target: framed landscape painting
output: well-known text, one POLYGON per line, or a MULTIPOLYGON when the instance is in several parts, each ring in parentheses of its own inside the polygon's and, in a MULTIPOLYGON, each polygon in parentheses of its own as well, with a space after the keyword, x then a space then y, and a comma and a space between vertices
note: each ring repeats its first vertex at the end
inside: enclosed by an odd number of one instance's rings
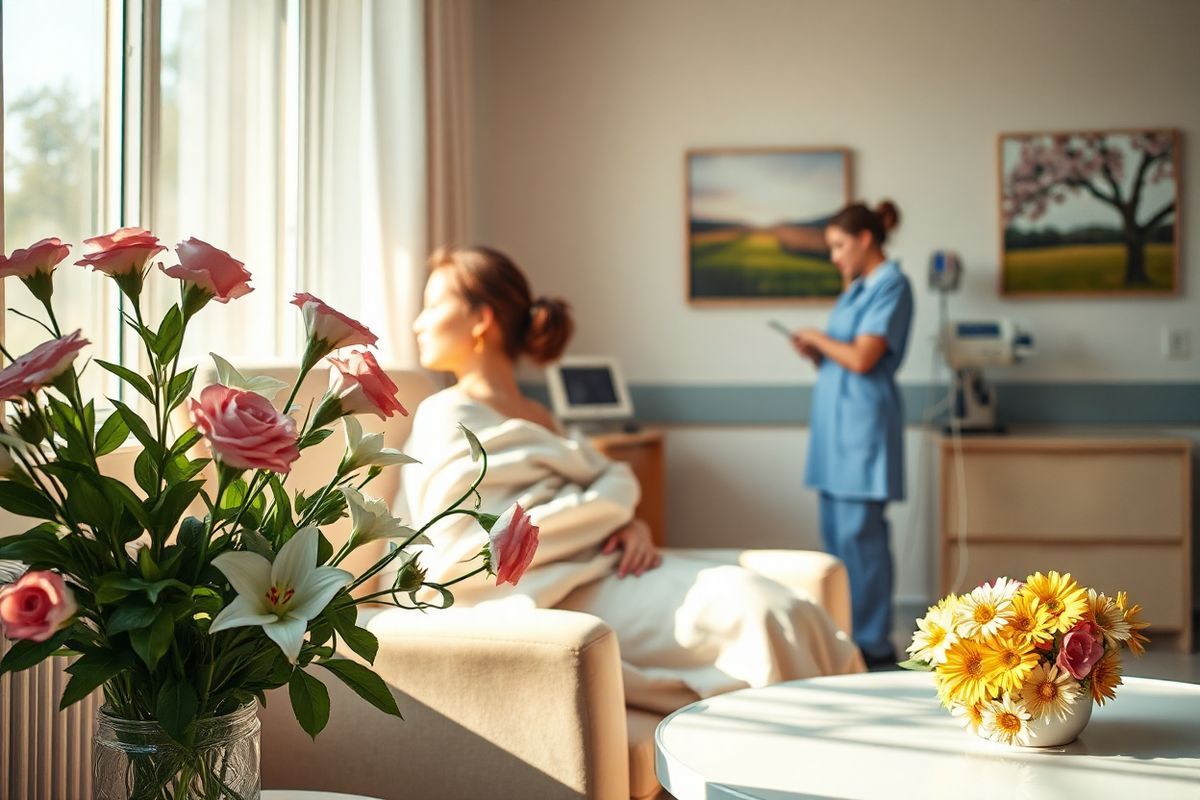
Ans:
POLYGON ((1003 134, 999 140, 1001 239, 1000 292, 1012 296, 1136 296, 1177 294, 1180 290, 1179 249, 1179 138, 1177 130, 1146 130, 1003 134))
POLYGON ((697 303, 832 301, 843 290, 840 275, 830 260, 824 237, 825 224, 849 201, 851 173, 850 152, 843 148, 784 148, 778 149, 726 149, 690 150, 686 155, 687 255, 688 302, 697 303))

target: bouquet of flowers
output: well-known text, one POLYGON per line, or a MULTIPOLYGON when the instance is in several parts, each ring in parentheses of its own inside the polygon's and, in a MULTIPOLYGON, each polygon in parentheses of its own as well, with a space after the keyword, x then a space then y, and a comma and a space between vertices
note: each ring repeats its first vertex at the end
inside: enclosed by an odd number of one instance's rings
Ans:
POLYGON ((76 358, 88 343, 81 331, 60 331, 53 304, 54 272, 70 251, 59 239, 46 239, 0 259, 0 277, 18 277, 45 308, 47 341, 0 369, 0 400, 9 401, 0 442, 0 508, 40 521, 23 533, 0 539, 0 559, 23 562, 27 572, 0 590, 0 625, 12 644, 0 665, 0 673, 27 669, 52 656, 74 655, 60 705, 65 708, 101 688, 105 702, 96 748, 97 798, 236 798, 258 796, 257 743, 241 751, 204 741, 214 721, 237 713, 258 728, 252 711, 268 690, 286 685, 298 723, 314 738, 329 720, 329 695, 315 670, 336 678, 385 714, 401 715, 391 692, 371 668, 379 643, 357 620, 356 606, 367 601, 411 608, 447 607, 453 600, 450 584, 484 571, 515 584, 529 565, 537 545, 537 530, 518 506, 498 517, 480 512, 477 490, 488 461, 476 437, 463 428, 481 472, 473 485, 456 503, 419 529, 405 525, 363 490, 386 468, 412 461, 364 432, 355 415, 407 413, 395 395, 397 389, 368 349, 377 339, 366 327, 306 293, 294 296, 307 330, 307 345, 290 395, 278 408, 272 400, 286 385, 246 375, 215 355, 219 382, 193 393, 196 368, 180 365, 181 346, 195 316, 213 301, 226 304, 251 292, 249 271, 228 253, 192 237, 174 248, 179 264, 158 268, 179 285, 179 301, 154 323, 143 316, 142 291, 154 257, 166 250, 150 232, 134 227, 85 240, 90 252, 79 262, 114 279, 124 297, 120 316, 144 349, 145 373, 97 359, 91 364, 116 375, 141 398, 144 415, 131 403, 110 399, 114 412, 98 427, 96 401, 82 397, 76 358), (428 582, 418 559, 430 525, 453 513, 473 516, 489 534, 480 565, 446 585, 428 582), (326 439, 341 420, 347 447, 323 488, 307 496, 286 486, 290 470, 303 451, 326 439), (331 388, 313 408, 292 408, 300 385, 323 358, 331 365, 331 388), (383 539, 393 540, 389 551, 358 576, 341 567, 350 551, 383 539), (137 442, 131 485, 108 473, 102 457, 124 445, 130 436, 137 442), (349 540, 335 548, 321 530, 348 514, 352 522, 349 540), (114 754, 99 741, 104 734, 122 755, 110 788, 103 774, 114 754), (149 748, 137 724, 159 727, 167 740, 149 748), (186 404, 189 428, 172 433, 172 412, 186 404), (373 592, 368 584, 395 562, 393 579, 373 592), (338 650, 355 652, 360 660, 336 656, 338 650), (334 352, 358 347, 339 359, 334 352))
POLYGON ((1003 577, 963 595, 949 595, 927 610, 908 648, 911 659, 901 664, 905 668, 934 671, 940 701, 969 728, 989 739, 1011 745, 1046 745, 1064 742, 1037 741, 1039 731, 1074 714, 1089 713, 1092 702, 1103 705, 1121 683, 1121 647, 1141 656, 1148 639, 1141 633, 1149 624, 1140 620, 1140 605, 1130 605, 1123 591, 1112 598, 1080 585, 1069 575, 1052 571, 1030 575, 1023 583, 1003 577))

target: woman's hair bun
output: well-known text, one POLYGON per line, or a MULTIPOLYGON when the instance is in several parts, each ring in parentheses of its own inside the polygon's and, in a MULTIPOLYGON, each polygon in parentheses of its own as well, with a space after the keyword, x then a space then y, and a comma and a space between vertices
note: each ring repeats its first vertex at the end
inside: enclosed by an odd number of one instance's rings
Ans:
POLYGON ((530 308, 530 321, 524 344, 523 350, 535 363, 544 364, 557 360, 563 353, 574 331, 574 326, 569 305, 560 298, 540 297, 534 300, 530 308))
POLYGON ((875 213, 879 218, 885 231, 890 231, 896 228, 900 220, 900 212, 896 205, 890 200, 885 199, 880 202, 875 209, 875 213))

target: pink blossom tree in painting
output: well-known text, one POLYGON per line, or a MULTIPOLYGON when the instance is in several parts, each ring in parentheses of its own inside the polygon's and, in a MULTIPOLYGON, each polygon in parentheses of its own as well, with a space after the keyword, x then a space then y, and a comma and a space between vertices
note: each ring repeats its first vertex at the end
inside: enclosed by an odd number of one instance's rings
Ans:
POLYGON ((1030 224, 1043 219, 1053 206, 1065 203, 1073 196, 1089 196, 1113 210, 1125 253, 1123 284, 1129 288, 1145 287, 1152 282, 1147 266, 1147 246, 1158 231, 1171 220, 1177 208, 1173 196, 1164 200, 1162 192, 1152 193, 1149 188, 1176 179, 1174 157, 1175 137, 1172 131, 1146 131, 1129 134, 1090 133, 1029 136, 1019 139, 1019 154, 1014 162, 1006 157, 1004 166, 1002 208, 1005 225, 1010 226, 1019 218, 1030 224), (1117 136, 1127 141, 1128 147, 1117 146, 1117 136))

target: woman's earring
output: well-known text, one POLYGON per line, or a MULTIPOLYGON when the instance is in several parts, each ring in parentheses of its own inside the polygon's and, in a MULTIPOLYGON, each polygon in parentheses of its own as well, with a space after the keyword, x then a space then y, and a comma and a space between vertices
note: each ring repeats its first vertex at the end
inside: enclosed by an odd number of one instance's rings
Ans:
POLYGON ((474 352, 477 354, 482 354, 484 350, 484 337, 481 335, 477 335, 475 339, 474 352))

